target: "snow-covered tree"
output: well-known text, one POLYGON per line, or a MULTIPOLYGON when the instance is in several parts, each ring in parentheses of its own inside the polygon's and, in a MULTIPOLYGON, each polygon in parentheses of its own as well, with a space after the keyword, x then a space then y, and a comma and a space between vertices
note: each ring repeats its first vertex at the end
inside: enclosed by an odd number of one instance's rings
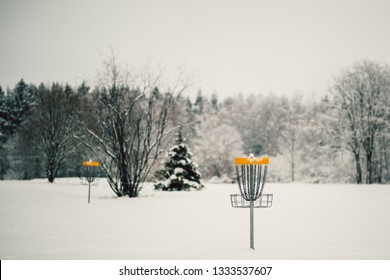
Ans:
POLYGON ((379 173, 383 173, 384 161, 381 165, 381 158, 376 158, 375 149, 384 144, 385 131, 389 123, 388 109, 390 101, 389 95, 390 91, 390 69, 387 64, 383 64, 368 60, 364 60, 356 63, 350 68, 343 71, 341 75, 336 79, 332 90, 339 121, 342 125, 342 131, 345 136, 346 143, 349 147, 355 158, 356 170, 356 183, 363 183, 362 162, 366 169, 366 183, 369 184, 379 181, 376 169, 377 164, 381 166, 379 173))
POLYGON ((290 177, 292 182, 295 181, 299 160, 299 153, 302 147, 300 141, 302 137, 303 131, 305 127, 304 112, 305 109, 301 100, 302 96, 296 95, 289 100, 285 100, 286 102, 281 106, 280 110, 282 110, 284 116, 283 120, 283 124, 281 127, 280 135, 282 140, 281 143, 281 147, 283 152, 287 157, 290 164, 290 177))
POLYGON ((0 164, 0 180, 3 180, 7 170, 8 170, 9 166, 9 162, 7 158, 7 150, 5 145, 6 139, 6 138, 0 131, 0 159, 1 157, 0 164))
POLYGON ((241 136, 238 130, 231 124, 229 120, 219 113, 220 114, 206 114, 200 117, 198 127, 197 125, 198 136, 195 141, 196 148, 194 151, 196 155, 194 159, 198 161, 202 160, 204 163, 201 170, 205 178, 211 178, 216 177, 220 179, 229 180, 235 177, 234 171, 232 163, 234 158, 244 154, 242 149, 243 143, 241 136))
POLYGON ((197 170, 197 166, 192 160, 192 154, 189 148, 185 142, 183 138, 181 129, 180 127, 176 137, 176 141, 175 145, 171 148, 168 154, 169 158, 164 165, 166 169, 159 171, 161 181, 158 181, 155 185, 155 189, 168 190, 187 190, 194 189, 198 190, 204 187, 200 181, 201 177, 201 173, 197 170))
POLYGON ((6 96, 0 88, 0 132, 4 135, 10 135, 15 133, 20 126, 23 121, 27 118, 32 105, 34 102, 34 97, 36 89, 34 86, 26 84, 23 79, 18 82, 13 90, 9 91, 6 96))
POLYGON ((35 94, 36 90, 35 86, 26 84, 23 79, 18 82, 13 90, 7 90, 7 94, 0 88, 0 159, 1 157, 0 166, 0 179, 4 178, 7 171, 11 166, 10 152, 8 148, 13 143, 6 143, 12 140, 10 138, 15 138, 15 134, 20 133, 20 128, 29 116, 31 108, 34 102, 35 94))

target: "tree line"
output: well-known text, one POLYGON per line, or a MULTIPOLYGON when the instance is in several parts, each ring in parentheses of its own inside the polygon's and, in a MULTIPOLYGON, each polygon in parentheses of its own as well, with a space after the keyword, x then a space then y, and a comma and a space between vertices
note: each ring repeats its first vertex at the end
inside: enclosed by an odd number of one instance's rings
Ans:
POLYGON ((21 80, 13 89, 0 90, 0 178, 25 179, 47 177, 51 183, 59 176, 82 176, 80 162, 92 158, 101 162, 101 175, 106 177, 113 192, 119 196, 137 196, 145 180, 154 180, 154 174, 161 167, 159 163, 166 158, 166 153, 174 142, 174 132, 180 127, 205 179, 227 182, 234 179, 232 158, 252 153, 257 156, 270 156, 269 180, 285 182, 297 181, 320 182, 388 183, 390 179, 390 133, 389 129, 390 113, 390 73, 388 64, 369 60, 360 61, 345 69, 335 78, 327 94, 319 100, 307 101, 299 93, 290 97, 274 94, 236 95, 219 99, 217 94, 205 95, 200 91, 194 100, 184 95, 189 83, 181 77, 169 84, 162 76, 149 73, 136 73, 123 69, 113 56, 104 65, 93 88, 83 82, 77 87, 57 83, 34 85, 21 80))

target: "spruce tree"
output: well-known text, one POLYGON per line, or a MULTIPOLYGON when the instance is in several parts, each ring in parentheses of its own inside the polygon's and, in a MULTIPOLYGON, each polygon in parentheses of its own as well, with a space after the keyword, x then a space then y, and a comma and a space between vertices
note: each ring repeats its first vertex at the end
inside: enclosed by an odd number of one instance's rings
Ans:
POLYGON ((164 165, 165 169, 158 172, 161 180, 156 183, 155 186, 156 189, 168 191, 177 190, 187 190, 194 189, 199 190, 204 187, 200 181, 201 177, 201 173, 196 170, 197 165, 192 161, 192 154, 188 146, 183 139, 181 127, 176 135, 176 139, 175 144, 170 150, 168 154, 168 158, 164 165))

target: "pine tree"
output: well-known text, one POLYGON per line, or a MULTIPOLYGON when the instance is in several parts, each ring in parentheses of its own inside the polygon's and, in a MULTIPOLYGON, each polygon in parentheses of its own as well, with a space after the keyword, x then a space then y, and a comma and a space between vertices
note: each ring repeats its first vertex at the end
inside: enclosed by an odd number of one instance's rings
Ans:
POLYGON ((192 154, 188 146, 183 139, 181 127, 176 135, 176 141, 175 145, 171 148, 168 154, 169 159, 164 163, 165 169, 159 172, 161 181, 159 181, 155 184, 155 188, 158 189, 167 191, 178 190, 187 190, 194 189, 199 190, 204 187, 200 181, 201 177, 201 173, 196 170, 197 165, 192 161, 192 154))

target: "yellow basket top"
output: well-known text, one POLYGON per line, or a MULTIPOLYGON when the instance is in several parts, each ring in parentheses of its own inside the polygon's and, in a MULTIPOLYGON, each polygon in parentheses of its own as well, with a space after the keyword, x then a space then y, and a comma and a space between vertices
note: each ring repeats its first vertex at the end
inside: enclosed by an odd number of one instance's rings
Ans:
POLYGON ((237 165, 241 165, 258 164, 269 164, 269 158, 266 157, 262 158, 256 158, 252 157, 254 158, 235 158, 234 160, 234 164, 237 165))
POLYGON ((91 161, 84 161, 83 163, 82 161, 82 166, 92 166, 96 167, 99 166, 99 162, 91 161))

